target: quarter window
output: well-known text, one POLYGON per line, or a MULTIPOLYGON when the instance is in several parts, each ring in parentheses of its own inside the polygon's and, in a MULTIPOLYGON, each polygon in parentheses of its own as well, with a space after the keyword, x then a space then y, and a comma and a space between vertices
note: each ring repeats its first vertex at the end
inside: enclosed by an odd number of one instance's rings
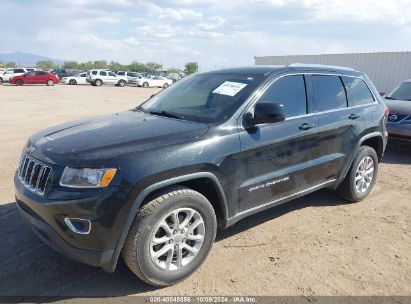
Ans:
POLYGON ((349 107, 354 106, 362 105, 374 102, 374 99, 367 85, 362 79, 350 77, 342 77, 345 86, 347 90, 348 103, 349 107))
POLYGON ((262 101, 270 101, 279 103, 283 105, 285 111, 286 117, 289 117, 303 115, 307 113, 306 91, 305 86, 304 76, 300 75, 294 75, 282 77, 275 81, 264 93, 259 100, 262 101))
POLYGON ((346 93, 342 82, 340 76, 316 75, 312 75, 311 79, 315 92, 314 111, 318 112, 336 109, 347 108, 347 102, 346 93))

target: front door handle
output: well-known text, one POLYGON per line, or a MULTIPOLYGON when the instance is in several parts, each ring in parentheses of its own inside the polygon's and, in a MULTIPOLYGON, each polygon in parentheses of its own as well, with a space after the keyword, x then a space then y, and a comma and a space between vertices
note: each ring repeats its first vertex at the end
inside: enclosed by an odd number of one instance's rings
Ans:
POLYGON ((298 127, 300 128, 298 129, 303 130, 307 130, 313 128, 314 126, 313 124, 305 123, 304 123, 298 127))
POLYGON ((350 114, 348 118, 354 120, 360 117, 360 115, 358 114, 350 114))

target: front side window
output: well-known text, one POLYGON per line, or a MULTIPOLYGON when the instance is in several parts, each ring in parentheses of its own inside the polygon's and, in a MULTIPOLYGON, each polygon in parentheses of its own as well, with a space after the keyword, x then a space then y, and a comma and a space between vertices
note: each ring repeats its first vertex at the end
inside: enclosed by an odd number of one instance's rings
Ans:
POLYGON ((97 75, 98 73, 98 71, 92 71, 93 76, 94 75, 97 75))
POLYGON ((125 74, 125 72, 117 72, 117 75, 124 76, 125 74))
POLYGON ((35 74, 37 74, 37 76, 43 76, 47 75, 47 73, 43 71, 39 71, 35 74))
POLYGON ((352 77, 346 77, 346 76, 342 78, 347 91, 348 103, 349 107, 362 105, 367 104, 374 102, 374 99, 368 87, 365 82, 361 79, 352 77))
POLYGON ((109 76, 116 77, 116 74, 112 72, 109 72, 108 74, 109 76))
POLYGON ((82 74, 80 74, 79 77, 86 77, 86 74, 84 73, 82 74))
POLYGON ((139 109, 146 112, 200 122, 207 122, 211 123, 223 120, 231 116, 238 107, 245 101, 266 76, 262 75, 233 73, 205 73, 203 74, 197 74, 187 77, 155 95, 142 105, 139 109))
POLYGON ((264 93, 259 100, 262 101, 270 101, 279 103, 283 105, 285 111, 286 117, 289 117, 303 115, 307 113, 306 91, 305 84, 304 76, 300 75, 294 75, 282 77, 275 81, 264 93))
POLYGON ((101 71, 100 74, 100 76, 107 76, 107 72, 103 71, 101 71))
POLYGON ((26 76, 31 77, 36 76, 36 72, 34 71, 27 73, 26 76))
POLYGON ((315 90, 314 111, 319 112, 330 110, 345 108, 347 107, 347 100, 345 90, 341 79, 339 76, 323 75, 311 75, 311 81, 315 90))
POLYGON ((411 101, 411 82, 409 81, 401 83, 399 86, 398 86, 384 98, 388 99, 405 100, 411 101))

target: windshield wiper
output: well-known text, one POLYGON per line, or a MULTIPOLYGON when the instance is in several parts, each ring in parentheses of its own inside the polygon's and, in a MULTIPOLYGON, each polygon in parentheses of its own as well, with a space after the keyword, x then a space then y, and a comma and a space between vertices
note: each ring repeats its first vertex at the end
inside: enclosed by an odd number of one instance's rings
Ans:
POLYGON ((174 118, 178 119, 182 119, 183 117, 183 116, 172 113, 164 110, 160 111, 146 110, 148 114, 149 113, 154 115, 158 115, 160 116, 174 118))

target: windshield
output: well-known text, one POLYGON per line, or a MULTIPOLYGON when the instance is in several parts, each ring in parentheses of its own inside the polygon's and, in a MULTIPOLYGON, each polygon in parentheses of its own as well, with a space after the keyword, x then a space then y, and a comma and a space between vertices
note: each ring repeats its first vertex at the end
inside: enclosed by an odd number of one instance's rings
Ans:
POLYGON ((407 100, 411 101, 411 82, 403 82, 398 86, 390 93, 384 98, 391 99, 403 100, 407 100))
POLYGON ((183 79, 157 94, 144 103, 139 109, 150 113, 200 122, 205 122, 209 123, 223 120, 229 117, 246 99, 261 82, 265 75, 209 73, 195 74, 189 77, 183 79))

